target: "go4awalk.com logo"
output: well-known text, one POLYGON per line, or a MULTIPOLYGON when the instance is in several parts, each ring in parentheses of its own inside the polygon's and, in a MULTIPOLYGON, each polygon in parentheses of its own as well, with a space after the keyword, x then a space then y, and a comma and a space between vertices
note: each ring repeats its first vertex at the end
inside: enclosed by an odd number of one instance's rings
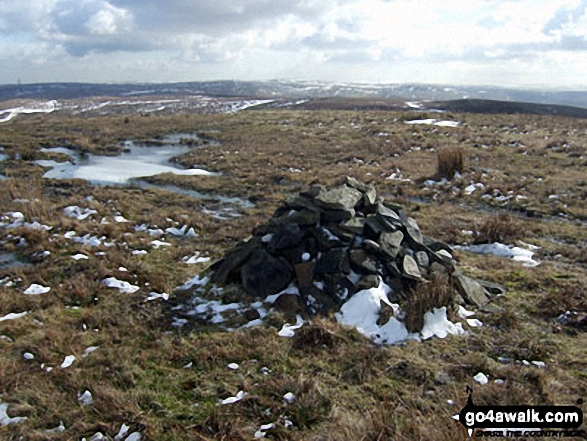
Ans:
MULTIPOLYGON (((463 425, 467 432, 469 437, 481 438, 486 437, 530 438, 559 437, 579 437, 587 435, 579 429, 583 422, 583 412, 578 406, 478 406, 474 404, 471 387, 466 387, 469 394, 468 401, 458 415, 452 416, 463 425)), ((582 404, 582 400, 578 400, 577 404, 582 404)))

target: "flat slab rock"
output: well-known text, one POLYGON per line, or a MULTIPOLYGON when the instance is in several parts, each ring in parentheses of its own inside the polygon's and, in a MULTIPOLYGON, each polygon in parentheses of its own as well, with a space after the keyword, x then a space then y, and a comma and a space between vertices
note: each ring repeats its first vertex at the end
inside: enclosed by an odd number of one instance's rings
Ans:
POLYGON ((314 199, 315 203, 325 208, 337 210, 345 210, 354 208, 356 204, 360 201, 363 195, 360 191, 346 186, 336 188, 320 192, 314 199))

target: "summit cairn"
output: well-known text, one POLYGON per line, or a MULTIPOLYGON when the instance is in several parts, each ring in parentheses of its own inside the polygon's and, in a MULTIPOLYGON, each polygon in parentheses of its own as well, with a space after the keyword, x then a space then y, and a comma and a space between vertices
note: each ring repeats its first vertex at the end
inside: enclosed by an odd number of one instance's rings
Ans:
POLYGON ((411 311, 418 311, 420 318, 406 322, 409 332, 417 332, 422 323, 421 315, 434 308, 468 305, 483 307, 489 302, 490 293, 496 286, 468 278, 457 267, 449 245, 423 235, 414 219, 410 218, 402 207, 377 196, 376 189, 351 177, 347 177, 343 185, 330 189, 315 184, 304 192, 289 196, 268 222, 253 229, 252 236, 227 252, 224 257, 210 266, 210 281, 218 285, 239 283, 252 298, 260 300, 281 293, 274 301, 274 306, 289 313, 324 314, 337 311, 358 292, 379 287, 382 282, 390 288, 383 302, 399 304, 409 317, 411 311), (410 308, 411 297, 416 291, 420 306, 410 308), (431 289, 430 300, 426 300, 427 286, 431 289), (438 294, 440 284, 443 295, 438 294))

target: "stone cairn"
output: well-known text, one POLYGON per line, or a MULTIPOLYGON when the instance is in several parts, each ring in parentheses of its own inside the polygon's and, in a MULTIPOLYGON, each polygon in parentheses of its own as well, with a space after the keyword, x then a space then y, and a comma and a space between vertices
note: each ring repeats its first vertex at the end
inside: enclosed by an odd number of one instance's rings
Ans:
POLYGON ((290 293, 279 296, 273 304, 279 309, 291 311, 305 311, 310 314, 326 313, 339 307, 356 292, 378 286, 380 278, 394 290, 389 301, 402 303, 409 300, 409 294, 420 284, 441 278, 449 285, 452 302, 482 307, 489 303, 489 293, 502 293, 502 288, 489 282, 477 281, 466 276, 456 266, 451 249, 447 244, 422 235, 416 221, 408 216, 402 207, 377 197, 375 189, 347 176, 344 185, 329 190, 318 184, 299 194, 289 196, 268 222, 253 229, 252 236, 227 252, 224 257, 210 267, 210 280, 217 285, 240 283, 246 292, 254 298, 261 299, 282 292, 293 280, 300 295, 290 293))

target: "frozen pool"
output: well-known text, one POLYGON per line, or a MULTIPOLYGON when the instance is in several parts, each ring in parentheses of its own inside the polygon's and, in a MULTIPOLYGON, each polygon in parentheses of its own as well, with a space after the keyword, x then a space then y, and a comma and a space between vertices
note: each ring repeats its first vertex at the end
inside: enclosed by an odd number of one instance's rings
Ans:
POLYGON ((136 178, 152 176, 164 173, 172 173, 178 175, 196 176, 200 175, 207 176, 219 175, 200 168, 186 169, 170 162, 171 157, 178 156, 192 149, 188 146, 183 146, 177 142, 173 142, 167 145, 156 146, 147 146, 130 142, 125 142, 126 151, 118 156, 104 156, 88 155, 83 157, 74 151, 61 147, 42 150, 50 152, 67 154, 71 159, 65 162, 59 162, 52 160, 40 160, 34 161, 39 165, 50 168, 43 176, 52 179, 84 179, 96 185, 119 185, 128 184, 131 179, 136 178))

